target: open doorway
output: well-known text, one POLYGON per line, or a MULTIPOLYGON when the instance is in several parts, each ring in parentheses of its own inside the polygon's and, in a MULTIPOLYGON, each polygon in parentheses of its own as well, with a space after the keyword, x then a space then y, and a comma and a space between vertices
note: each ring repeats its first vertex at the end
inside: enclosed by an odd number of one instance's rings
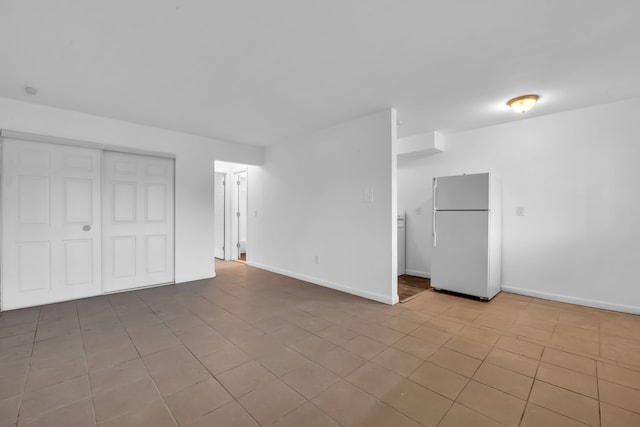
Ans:
POLYGON ((215 246, 216 258, 224 260, 231 260, 243 262, 247 262, 248 244, 248 184, 249 174, 247 165, 225 162, 215 161, 215 195, 214 199, 215 225, 215 246))
POLYGON ((416 255, 416 248, 423 244, 424 237, 427 233, 427 226, 430 232, 431 224, 426 222, 424 213, 430 207, 424 198, 424 193, 423 189, 424 181, 421 176, 415 176, 411 167, 411 158, 405 155, 397 158, 397 247, 397 267, 398 281, 397 290, 400 303, 405 303, 431 288, 430 274, 415 267, 422 262, 422 254, 416 255))

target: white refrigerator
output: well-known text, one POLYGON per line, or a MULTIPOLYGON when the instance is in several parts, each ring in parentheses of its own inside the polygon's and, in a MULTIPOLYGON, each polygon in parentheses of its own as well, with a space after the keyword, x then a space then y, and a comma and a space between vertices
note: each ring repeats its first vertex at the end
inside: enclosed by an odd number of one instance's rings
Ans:
POLYGON ((432 226, 433 251, 431 270, 431 286, 438 290, 445 290, 473 296, 488 300, 495 296, 501 289, 501 236, 502 214, 501 184, 499 180, 488 173, 433 178, 433 199, 432 226))

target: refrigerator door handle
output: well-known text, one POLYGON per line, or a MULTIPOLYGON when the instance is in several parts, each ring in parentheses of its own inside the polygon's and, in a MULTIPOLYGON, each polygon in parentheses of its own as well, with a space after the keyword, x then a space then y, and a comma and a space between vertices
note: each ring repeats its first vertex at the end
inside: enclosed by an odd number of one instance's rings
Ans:
POLYGON ((437 243, 436 221, 436 219, 437 211, 434 210, 432 213, 432 233, 433 247, 436 247, 437 243))
POLYGON ((437 177, 435 177, 433 178, 432 189, 433 208, 434 212, 437 208, 437 202, 436 204, 437 196, 437 177))

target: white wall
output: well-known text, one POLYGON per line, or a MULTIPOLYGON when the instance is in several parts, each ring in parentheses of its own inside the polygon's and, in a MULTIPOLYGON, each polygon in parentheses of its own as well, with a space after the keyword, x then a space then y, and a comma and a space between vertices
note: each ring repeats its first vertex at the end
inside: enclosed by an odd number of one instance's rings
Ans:
POLYGON ((262 161, 262 148, 232 143, 90 115, 7 99, 0 97, 0 128, 18 131, 160 152, 176 154, 175 186, 176 196, 175 229, 176 283, 215 276, 214 263, 214 178, 214 159, 259 165, 262 161))
POLYGON ((315 283, 387 303, 397 303, 396 219, 395 152, 395 111, 387 110, 341 124, 314 134, 266 148, 262 168, 250 168, 249 209, 249 240, 248 263, 315 283), (365 203, 363 192, 373 188, 373 203, 365 203), (315 264, 315 256, 319 256, 319 263, 315 264))
POLYGON ((445 151, 445 146, 444 139, 441 132, 432 132, 419 134, 397 139, 397 156, 422 155, 430 155, 445 151))
POLYGON ((626 101, 505 124, 446 136, 446 151, 432 156, 398 159, 399 209, 407 210, 407 270, 429 273, 431 253, 431 177, 464 173, 493 172, 503 178, 503 289, 530 295, 616 310, 640 313, 640 289, 637 285, 640 274, 640 160, 640 98, 626 101), (516 216, 516 206, 524 206, 524 216, 516 216), (416 216, 415 208, 422 208, 422 216, 416 216))

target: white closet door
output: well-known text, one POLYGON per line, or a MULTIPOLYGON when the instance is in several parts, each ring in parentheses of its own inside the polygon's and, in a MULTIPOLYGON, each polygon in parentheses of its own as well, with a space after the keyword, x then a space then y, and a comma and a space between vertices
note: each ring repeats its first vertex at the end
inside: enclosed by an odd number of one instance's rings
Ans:
POLYGON ((112 152, 105 151, 104 156, 103 211, 103 292, 110 292, 174 282, 174 165, 172 159, 112 152))
POLYGON ((101 291, 100 164, 101 154, 99 150, 24 141, 2 140, 2 204, 3 208, 2 269, 2 309, 6 310, 98 295, 101 291))

